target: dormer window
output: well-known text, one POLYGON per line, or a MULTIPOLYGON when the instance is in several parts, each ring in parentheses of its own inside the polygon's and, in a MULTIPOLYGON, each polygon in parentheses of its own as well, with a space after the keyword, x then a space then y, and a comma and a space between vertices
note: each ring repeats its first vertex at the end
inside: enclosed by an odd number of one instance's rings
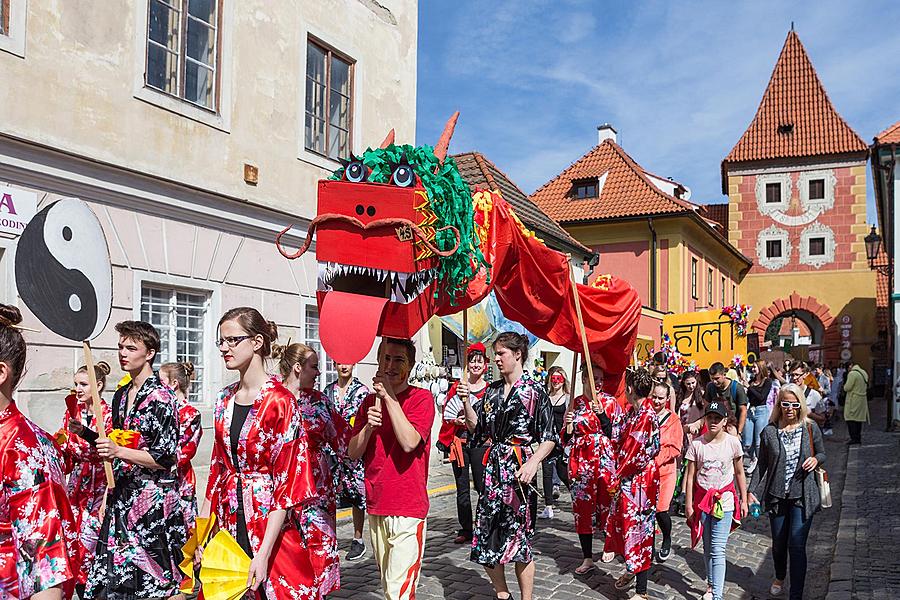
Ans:
POLYGON ((598 197, 598 182, 596 179, 590 180, 576 181, 574 184, 574 194, 576 199, 581 199, 594 198, 598 197))
POLYGON ((778 126, 778 133, 780 134, 787 135, 792 133, 794 128, 793 123, 785 123, 787 124, 782 124, 778 126))

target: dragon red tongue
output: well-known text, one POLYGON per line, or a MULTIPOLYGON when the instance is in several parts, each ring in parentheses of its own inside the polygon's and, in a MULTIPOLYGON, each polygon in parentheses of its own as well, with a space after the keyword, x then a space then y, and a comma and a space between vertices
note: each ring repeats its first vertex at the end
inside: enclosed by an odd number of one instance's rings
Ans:
POLYGON ((362 360, 372 348, 386 304, 389 299, 332 291, 326 294, 322 303, 319 327, 320 338, 328 356, 337 363, 354 364, 362 360))

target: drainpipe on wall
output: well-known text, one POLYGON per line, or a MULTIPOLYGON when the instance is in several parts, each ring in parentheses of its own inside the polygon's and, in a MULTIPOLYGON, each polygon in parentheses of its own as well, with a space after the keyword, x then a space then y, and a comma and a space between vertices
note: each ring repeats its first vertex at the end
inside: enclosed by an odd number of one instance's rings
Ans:
POLYGON ((651 236, 650 269, 650 307, 655 310, 657 309, 657 252, 658 244, 657 233, 653 225, 653 221, 652 217, 648 217, 647 221, 651 236))

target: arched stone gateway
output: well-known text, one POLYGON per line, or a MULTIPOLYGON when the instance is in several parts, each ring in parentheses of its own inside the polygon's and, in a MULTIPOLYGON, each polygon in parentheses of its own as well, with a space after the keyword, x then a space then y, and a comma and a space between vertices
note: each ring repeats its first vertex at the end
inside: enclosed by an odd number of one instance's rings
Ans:
POLYGON ((765 338, 767 330, 773 322, 780 317, 791 317, 801 321, 808 327, 813 346, 820 348, 822 352, 821 360, 827 364, 833 364, 838 362, 840 354, 840 332, 835 318, 831 313, 830 308, 813 297, 809 296, 801 296, 795 291, 786 298, 777 299, 770 305, 760 310, 759 317, 752 323, 752 329, 760 335, 761 342, 765 338))

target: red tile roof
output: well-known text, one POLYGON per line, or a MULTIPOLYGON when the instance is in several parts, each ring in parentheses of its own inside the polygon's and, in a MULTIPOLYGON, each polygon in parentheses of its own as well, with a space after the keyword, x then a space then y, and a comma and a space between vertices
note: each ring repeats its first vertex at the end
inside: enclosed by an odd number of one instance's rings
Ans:
POLYGON ((581 222, 662 216, 685 216, 692 219, 735 256, 749 267, 753 263, 729 243, 724 232, 719 230, 703 215, 699 214, 700 208, 694 204, 667 194, 650 181, 645 170, 639 165, 619 146, 609 138, 592 149, 552 180, 542 186, 531 195, 531 200, 559 223, 574 224, 581 222), (587 180, 598 181, 599 197, 579 199, 575 198, 575 184, 587 180))
POLYGON ((863 152, 867 151, 867 146, 857 133, 847 124, 834 108, 797 34, 790 30, 753 121, 723 162, 723 189, 725 186, 725 164, 739 162, 863 152), (782 133, 779 128, 792 126, 792 131, 782 133))
POLYGON ((611 140, 605 140, 531 195, 531 199, 553 218, 561 222, 642 216, 691 211, 693 207, 688 203, 665 193, 650 181, 642 168, 619 146, 611 140), (574 182, 597 179, 604 178, 597 198, 576 199, 574 182))
POLYGON ((897 122, 875 136, 875 144, 900 144, 900 121, 897 122))
POLYGON ((590 256, 593 252, 574 238, 555 221, 530 200, 526 194, 502 171, 492 162, 479 152, 467 152, 453 155, 460 172, 473 191, 477 188, 496 190, 500 190, 505 200, 513 207, 520 219, 530 228, 549 246, 560 251, 574 255, 590 256))
POLYGON ((729 203, 717 203, 715 204, 703 204, 698 206, 698 212, 705 218, 713 222, 719 227, 722 232, 727 234, 728 229, 729 203))

